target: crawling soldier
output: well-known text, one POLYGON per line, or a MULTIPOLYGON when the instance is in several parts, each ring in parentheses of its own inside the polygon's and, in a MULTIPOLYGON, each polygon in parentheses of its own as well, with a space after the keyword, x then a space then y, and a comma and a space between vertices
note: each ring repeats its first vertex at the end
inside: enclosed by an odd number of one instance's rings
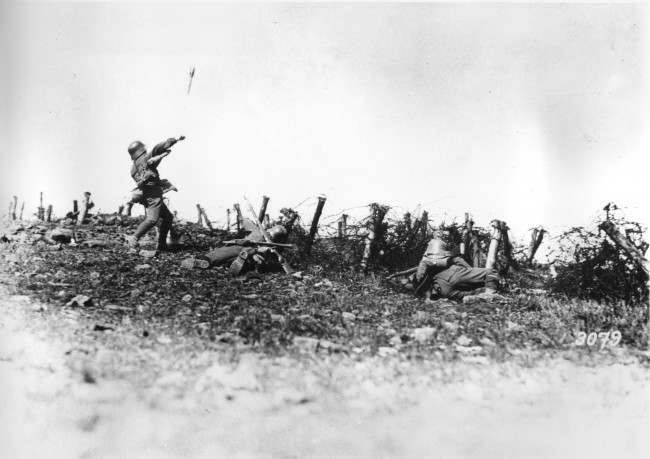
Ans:
POLYGON ((459 255, 458 245, 454 239, 453 233, 446 229, 439 229, 428 244, 424 255, 414 276, 414 283, 417 287, 416 294, 422 294, 433 299, 440 297, 448 298, 469 303, 479 300, 489 301, 504 298, 496 293, 499 277, 492 269, 472 267, 459 255), (475 289, 484 288, 484 292, 474 295, 475 289))

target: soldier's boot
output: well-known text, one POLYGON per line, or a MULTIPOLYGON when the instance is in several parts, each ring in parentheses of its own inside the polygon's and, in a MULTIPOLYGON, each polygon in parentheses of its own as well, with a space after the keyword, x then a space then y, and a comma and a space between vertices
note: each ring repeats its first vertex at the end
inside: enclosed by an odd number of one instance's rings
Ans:
POLYGON ((175 234, 174 236, 170 235, 168 238, 168 243, 167 241, 168 246, 173 247, 178 247, 182 245, 183 238, 181 234, 175 234))
POLYGON ((181 262, 181 266, 188 269, 198 268, 202 269, 206 269, 210 267, 210 261, 202 257, 198 257, 196 258, 190 258, 186 259, 181 262))
POLYGON ((248 252, 243 249, 240 253, 231 264, 229 268, 229 271, 232 276, 237 276, 243 273, 249 264, 248 256, 248 252))
POLYGON ((468 295, 463 298, 463 304, 472 304, 478 302, 497 302, 506 301, 507 298, 497 293, 494 288, 486 288, 484 292, 478 294, 472 295, 468 295))
POLYGON ((132 235, 129 235, 125 237, 125 242, 128 248, 133 249, 135 249, 139 247, 139 241, 136 237, 132 235))
POLYGON ((194 266, 202 269, 206 269, 210 267, 210 263, 209 261, 205 259, 197 258, 195 261, 194 266))

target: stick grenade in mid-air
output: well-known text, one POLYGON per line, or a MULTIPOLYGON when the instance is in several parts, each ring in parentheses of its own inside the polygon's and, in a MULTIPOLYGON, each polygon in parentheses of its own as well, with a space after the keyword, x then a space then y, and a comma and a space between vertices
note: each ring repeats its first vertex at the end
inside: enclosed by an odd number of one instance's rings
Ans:
MULTIPOLYGON (((267 243, 271 243, 273 242, 268 232, 258 220, 258 216, 256 212, 248 199, 245 196, 244 198, 247 203, 249 211, 254 218, 252 220, 259 230, 267 243)), ((279 260, 285 273, 290 274, 292 273, 292 269, 288 263, 281 254, 278 253, 279 260)))
POLYGON ((189 80, 187 94, 189 95, 191 88, 193 79, 195 72, 195 67, 192 67, 189 73, 189 80))

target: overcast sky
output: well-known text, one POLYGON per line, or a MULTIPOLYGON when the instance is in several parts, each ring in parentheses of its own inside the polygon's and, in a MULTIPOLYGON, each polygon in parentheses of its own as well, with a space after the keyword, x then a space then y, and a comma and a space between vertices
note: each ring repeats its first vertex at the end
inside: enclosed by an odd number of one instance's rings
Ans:
POLYGON ((66 3, 21 5, 6 2, 0 6, 2 170, 2 203, 15 193, 33 209, 41 189, 60 215, 86 190, 93 192, 97 206, 112 212, 132 187, 127 144, 138 138, 150 146, 170 136, 188 136, 160 166, 161 174, 179 187, 170 204, 181 216, 195 219, 194 203, 200 202, 213 220, 224 220, 226 208, 248 196, 257 208, 262 193, 270 196, 272 211, 312 198, 299 208, 309 222, 316 194, 328 196, 324 215, 376 201, 395 206, 396 212, 426 208, 435 219, 462 219, 463 211, 473 212, 478 223, 486 225, 492 217, 506 220, 520 239, 532 225, 543 224, 553 229, 586 224, 607 201, 617 201, 633 217, 645 220, 648 194, 640 184, 649 176, 648 8, 640 5, 574 4, 168 4, 66 3), (188 70, 197 67, 191 93, 187 95, 188 70))

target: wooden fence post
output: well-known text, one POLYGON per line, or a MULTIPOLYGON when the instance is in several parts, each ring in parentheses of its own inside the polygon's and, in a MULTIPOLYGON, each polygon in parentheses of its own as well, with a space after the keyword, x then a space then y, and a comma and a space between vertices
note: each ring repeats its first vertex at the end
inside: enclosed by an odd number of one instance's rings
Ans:
POLYGON ((490 242, 487 256, 485 268, 490 269, 494 269, 496 262, 496 258, 499 244, 500 240, 500 220, 492 220, 491 225, 492 229, 490 242))
POLYGON ((23 214, 25 206, 25 202, 23 201, 21 205, 21 207, 19 219, 22 220, 23 218, 23 214))
POLYGON ((411 216, 410 212, 406 212, 404 215, 404 220, 405 228, 407 232, 410 232, 412 228, 412 223, 411 216))
POLYGON ((480 242, 476 233, 473 229, 470 233, 470 244, 469 248, 470 252, 470 261, 473 267, 480 267, 482 260, 486 257, 481 249, 480 242))
POLYGON ((365 272, 367 271, 368 264, 372 250, 372 246, 375 238, 375 235, 373 229, 370 229, 367 234, 364 249, 360 266, 362 271, 365 272))
POLYGON ((199 206, 200 213, 202 214, 204 220, 207 227, 212 231, 214 230, 205 210, 203 207, 199 206))
POLYGON ((315 237, 318 227, 319 220, 327 197, 322 196, 318 196, 318 201, 310 229, 309 236, 306 247, 306 252, 309 253, 315 237))
POLYGON ((82 202, 82 207, 80 215, 78 221, 79 224, 83 224, 84 221, 88 213, 88 212, 92 206, 90 204, 90 199, 91 193, 89 192, 85 192, 84 194, 84 198, 82 202))
POLYGON ((463 228, 462 235, 462 239, 459 252, 463 257, 466 261, 469 261, 469 254, 470 236, 472 229, 473 222, 470 220, 469 213, 465 213, 465 222, 463 228))
POLYGON ((47 222, 51 222, 52 213, 53 209, 53 206, 50 204, 47 209, 46 220, 47 222))
POLYGON ((297 219, 298 219, 299 215, 297 212, 292 210, 288 216, 287 215, 287 219, 284 223, 284 225, 288 234, 290 234, 297 219))
POLYGON ((373 223, 375 235, 379 237, 383 236, 383 230, 382 226, 385 216, 389 209, 389 207, 378 204, 373 204, 374 211, 373 214, 374 214, 373 223))
MULTIPOLYGON (((632 243, 627 237, 620 232, 614 223, 609 220, 606 220, 599 225, 599 229, 602 229, 615 244, 620 249, 634 262, 638 264, 641 269, 645 272, 647 279, 647 288, 650 293, 650 260, 636 247, 632 243)), ((648 314, 646 326, 646 331, 648 338, 647 347, 650 352, 650 295, 649 295, 647 307, 648 309, 648 314)))
POLYGON ((341 239, 345 238, 347 234, 347 214, 342 214, 337 223, 338 229, 338 237, 341 239))
POLYGON ((647 260, 640 250, 633 245, 629 239, 620 232, 614 223, 609 220, 606 220, 599 225, 599 229, 602 229, 615 244, 620 249, 631 259, 638 264, 648 274, 650 274, 647 269, 647 260))
POLYGON ((227 208, 227 217, 226 226, 226 230, 229 234, 230 230, 231 223, 230 216, 230 212, 231 214, 230 208, 227 208))
POLYGON ((38 219, 42 221, 43 220, 45 215, 44 216, 43 197, 43 192, 40 192, 39 206, 38 211, 38 219))
POLYGON ((242 218, 241 210, 240 207, 238 203, 236 203, 232 205, 236 212, 236 227, 238 234, 241 230, 242 218))
POLYGON ((17 203, 18 199, 17 196, 13 196, 13 201, 11 205, 11 218, 12 220, 16 220, 17 218, 17 203))
POLYGON ((270 228, 271 224, 270 219, 270 217, 267 213, 264 218, 264 224, 265 228, 270 228))
POLYGON ((203 215, 201 209, 201 207, 199 203, 196 204, 197 214, 197 223, 199 226, 203 226, 202 219, 203 221, 203 215))
POLYGON ((263 223, 264 219, 266 215, 266 211, 269 199, 269 197, 267 196, 263 196, 262 199, 262 204, 259 212, 258 217, 260 223, 263 223))
POLYGON ((383 235, 383 231, 382 224, 389 207, 380 205, 376 203, 371 204, 372 212, 372 223, 367 235, 361 262, 361 269, 366 273, 368 266, 375 244, 383 235))
POLYGON ((519 268, 517 261, 513 258, 513 250, 512 245, 509 239, 509 233, 508 235, 509 228, 505 221, 500 221, 500 229, 502 245, 502 249, 507 261, 507 265, 504 269, 504 273, 506 273, 509 267, 513 267, 515 270, 519 268))
POLYGON ((532 264, 535 255, 543 239, 544 234, 546 231, 541 227, 537 227, 532 229, 530 246, 529 247, 527 257, 527 263, 532 264))
POLYGON ((428 239, 429 229, 429 221, 428 212, 423 210, 421 220, 422 229, 422 233, 424 240, 428 239))

